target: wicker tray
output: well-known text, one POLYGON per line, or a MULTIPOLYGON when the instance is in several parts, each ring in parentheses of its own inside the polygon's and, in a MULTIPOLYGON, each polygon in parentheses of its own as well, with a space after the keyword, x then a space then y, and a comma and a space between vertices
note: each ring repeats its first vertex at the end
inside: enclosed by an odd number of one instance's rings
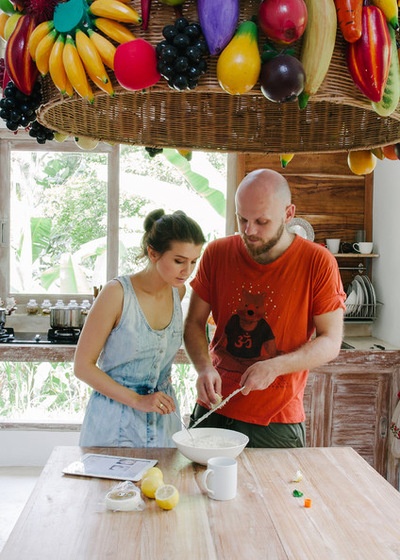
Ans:
MULTIPOLYGON (((48 78, 43 83, 44 103, 38 113, 38 120, 50 129, 76 136, 86 136, 117 143, 164 147, 185 147, 193 149, 257 152, 334 152, 380 146, 400 141, 400 107, 388 118, 379 117, 371 108, 370 102, 354 85, 346 66, 344 42, 338 30, 336 45, 328 74, 318 93, 310 100, 306 108, 300 112, 296 102, 277 104, 268 101, 262 94, 258 85, 248 94, 233 97, 221 89, 216 78, 216 57, 208 57, 208 73, 203 76, 195 90, 180 92, 170 89, 163 79, 153 87, 139 92, 129 92, 117 85, 114 99, 97 89, 93 106, 77 96, 63 99, 48 78)), ((177 18, 174 9, 163 4, 158 0, 153 0, 149 28, 146 33, 136 27, 132 29, 135 34, 148 40, 154 45, 161 41, 163 27, 177 18)), ((249 19, 258 12, 259 0, 242 0, 240 22, 249 19)), ((192 21, 198 21, 195 0, 187 0, 183 6, 183 15, 192 21)), ((266 39, 260 36, 260 47, 266 39)), ((134 4, 138 10, 139 1, 135 0, 134 4)))

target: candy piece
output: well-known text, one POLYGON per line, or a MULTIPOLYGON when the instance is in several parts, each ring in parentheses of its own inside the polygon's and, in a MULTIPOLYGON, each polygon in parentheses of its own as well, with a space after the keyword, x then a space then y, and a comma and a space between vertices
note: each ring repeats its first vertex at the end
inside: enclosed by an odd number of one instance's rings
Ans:
POLYGON ((312 504, 312 500, 310 498, 306 498, 304 501, 304 507, 307 508, 311 508, 312 504))
POLYGON ((292 491, 294 492, 292 493, 294 497, 302 497, 303 495, 304 494, 300 491, 296 489, 292 491))
POLYGON ((303 475, 301 471, 299 470, 297 470, 295 476, 293 480, 293 482, 299 482, 303 479, 303 475))

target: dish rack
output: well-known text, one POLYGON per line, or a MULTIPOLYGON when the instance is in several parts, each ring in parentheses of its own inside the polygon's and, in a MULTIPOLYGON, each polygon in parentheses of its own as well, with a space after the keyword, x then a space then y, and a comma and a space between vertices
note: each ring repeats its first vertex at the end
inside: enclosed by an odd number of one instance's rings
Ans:
POLYGON ((346 309, 344 317, 344 322, 370 322, 374 321, 377 317, 377 312, 378 308, 381 304, 377 302, 376 304, 350 304, 346 305, 346 309))

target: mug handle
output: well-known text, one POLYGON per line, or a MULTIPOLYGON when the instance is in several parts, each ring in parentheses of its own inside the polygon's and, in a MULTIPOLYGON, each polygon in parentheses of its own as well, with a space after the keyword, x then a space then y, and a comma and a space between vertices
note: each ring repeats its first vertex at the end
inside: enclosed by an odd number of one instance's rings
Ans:
POLYGON ((210 474, 214 474, 212 469, 207 469, 203 474, 202 479, 202 483, 207 492, 210 496, 214 495, 214 491, 210 488, 208 487, 207 482, 208 477, 210 474))
POLYGON ((359 244, 358 242, 357 242, 353 244, 353 248, 357 251, 356 252, 360 253, 359 244))

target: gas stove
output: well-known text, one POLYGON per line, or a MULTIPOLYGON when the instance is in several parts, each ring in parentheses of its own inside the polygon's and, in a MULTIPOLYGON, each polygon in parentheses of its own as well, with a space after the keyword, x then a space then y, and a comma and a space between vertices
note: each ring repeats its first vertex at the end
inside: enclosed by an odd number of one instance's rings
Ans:
POLYGON ((10 344, 39 344, 43 345, 58 344, 76 344, 80 334, 80 329, 58 329, 60 330, 49 329, 47 333, 43 333, 39 334, 30 332, 21 332, 15 333, 13 328, 4 327, 0 329, 0 344, 5 343, 10 344))

